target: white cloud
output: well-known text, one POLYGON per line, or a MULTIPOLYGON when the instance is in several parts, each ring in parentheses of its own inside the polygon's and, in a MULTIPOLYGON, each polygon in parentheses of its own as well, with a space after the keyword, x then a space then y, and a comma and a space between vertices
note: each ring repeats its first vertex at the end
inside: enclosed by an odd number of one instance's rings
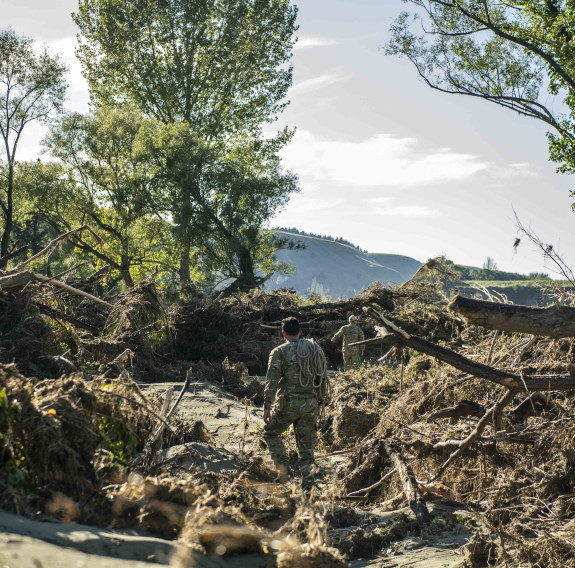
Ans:
POLYGON ((296 51, 313 48, 320 47, 327 47, 340 44, 337 40, 331 38, 316 36, 310 36, 306 37, 300 37, 295 45, 293 50, 296 51))
POLYGON ((431 209, 425 206, 393 206, 391 207, 378 209, 374 212, 378 215, 399 217, 420 218, 439 215, 439 210, 431 209))
POLYGON ((298 131, 293 140, 282 152, 285 165, 299 175, 303 187, 308 184, 329 183, 344 187, 407 187, 427 185, 439 182, 464 181, 489 168, 489 164, 475 155, 460 153, 449 149, 431 150, 423 150, 416 138, 398 138, 383 134, 358 142, 346 142, 334 140, 321 140, 309 131, 298 131))
POLYGON ((289 204, 289 211, 291 215, 308 214, 312 212, 323 211, 332 208, 337 208, 345 204, 345 200, 341 198, 335 198, 329 200, 310 197, 302 194, 296 194, 291 197, 289 204))
POLYGON ((316 91, 346 79, 348 77, 332 73, 327 73, 301 82, 296 84, 290 89, 289 94, 291 96, 316 91))
POLYGON ((407 217, 418 218, 434 216, 439 214, 439 210, 422 205, 406 205, 394 204, 398 200, 394 197, 376 197, 364 199, 369 206, 373 206, 371 210, 374 214, 379 215, 401 217, 407 217))
POLYGON ((511 171, 507 173, 514 176, 519 174, 531 177, 535 177, 538 175, 531 164, 527 162, 521 162, 519 163, 512 163, 507 166, 511 171))

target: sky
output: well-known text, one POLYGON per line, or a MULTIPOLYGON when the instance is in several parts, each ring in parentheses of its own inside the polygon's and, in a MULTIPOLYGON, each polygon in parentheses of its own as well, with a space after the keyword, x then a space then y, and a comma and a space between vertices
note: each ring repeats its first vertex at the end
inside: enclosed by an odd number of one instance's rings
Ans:
MULTIPOLYGON (((553 268, 524 237, 517 251, 511 246, 518 235, 514 214, 544 242, 553 244, 570 267, 575 261, 570 189, 575 187, 573 178, 555 173, 555 165, 549 162, 544 125, 482 100, 439 93, 425 86, 408 60, 385 55, 383 48, 389 37, 389 24, 406 6, 399 0, 300 0, 298 4, 298 41, 293 55, 294 81, 289 94, 290 104, 273 128, 287 126, 297 129, 293 140, 282 152, 284 166, 298 174, 301 190, 271 222, 272 226, 295 227, 299 230, 345 238, 369 252, 407 255, 421 261, 443 254, 458 264, 482 266, 490 256, 501 270, 525 273, 545 271, 556 278, 553 268)), ((1 28, 8 27, 44 43, 67 58, 71 69, 68 109, 88 112, 88 90, 74 53, 76 27, 70 16, 78 0, 0 0, 1 28)), ((23 138, 19 159, 34 159, 41 150, 42 128, 31 125, 23 138)))

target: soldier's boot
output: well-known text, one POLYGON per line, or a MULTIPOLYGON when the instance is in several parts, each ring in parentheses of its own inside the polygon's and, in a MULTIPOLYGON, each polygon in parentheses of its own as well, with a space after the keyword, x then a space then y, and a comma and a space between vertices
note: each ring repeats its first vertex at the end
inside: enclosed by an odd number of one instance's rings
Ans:
POLYGON ((289 472, 289 466, 280 462, 279 464, 275 464, 278 472, 274 482, 282 484, 286 484, 290 479, 289 472))
POLYGON ((302 477, 301 484, 302 490, 306 491, 310 491, 315 485, 315 467, 313 462, 309 463, 300 463, 300 470, 302 477))

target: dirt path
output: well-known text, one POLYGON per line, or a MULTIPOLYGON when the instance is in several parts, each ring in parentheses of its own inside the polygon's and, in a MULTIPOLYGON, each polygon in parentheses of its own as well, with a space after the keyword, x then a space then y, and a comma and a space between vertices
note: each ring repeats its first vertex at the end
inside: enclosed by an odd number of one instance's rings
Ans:
MULTIPOLYGON (((216 445, 238 453, 243 448, 247 449, 254 439, 253 431, 259 426, 263 426, 263 411, 262 407, 246 406, 221 388, 211 383, 201 382, 192 382, 175 412, 176 416, 187 421, 201 420, 216 440, 216 445)), ((139 384, 142 391, 148 394, 158 394, 162 395, 172 386, 177 396, 183 384, 170 382, 150 384, 144 383, 139 384)))

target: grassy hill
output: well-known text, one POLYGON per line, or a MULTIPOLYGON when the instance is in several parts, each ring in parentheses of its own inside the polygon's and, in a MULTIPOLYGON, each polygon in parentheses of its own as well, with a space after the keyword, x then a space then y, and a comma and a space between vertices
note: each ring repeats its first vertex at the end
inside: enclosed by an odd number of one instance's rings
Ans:
POLYGON ((384 283, 389 282, 399 284, 410 278, 422 264, 418 261, 403 255, 366 253, 348 244, 329 239, 286 231, 276 231, 282 237, 288 237, 303 244, 306 248, 299 250, 281 250, 276 255, 277 259, 294 265, 297 269, 293 274, 277 276, 265 285, 267 289, 292 288, 302 295, 308 295, 313 293, 332 298, 351 298, 373 282, 378 281, 384 283))
MULTIPOLYGON (((423 264, 419 261, 403 255, 376 253, 369 253, 340 238, 301 233, 294 229, 280 229, 275 232, 280 236, 289 238, 302 244, 305 248, 298 250, 283 250, 276 253, 277 260, 294 265, 296 272, 286 275, 277 275, 265 285, 267 290, 291 288, 304 297, 314 294, 332 299, 353 297, 374 282, 400 284, 411 278, 423 264)), ((545 284, 548 288, 553 281, 545 274, 534 273, 527 275, 460 265, 447 260, 446 269, 458 278, 443 281, 450 293, 478 299, 488 299, 478 288, 484 286, 496 297, 505 298, 512 303, 536 306, 547 306, 553 302, 553 293, 541 289, 545 284)), ((434 277, 424 271, 417 279, 423 281, 434 277)))

